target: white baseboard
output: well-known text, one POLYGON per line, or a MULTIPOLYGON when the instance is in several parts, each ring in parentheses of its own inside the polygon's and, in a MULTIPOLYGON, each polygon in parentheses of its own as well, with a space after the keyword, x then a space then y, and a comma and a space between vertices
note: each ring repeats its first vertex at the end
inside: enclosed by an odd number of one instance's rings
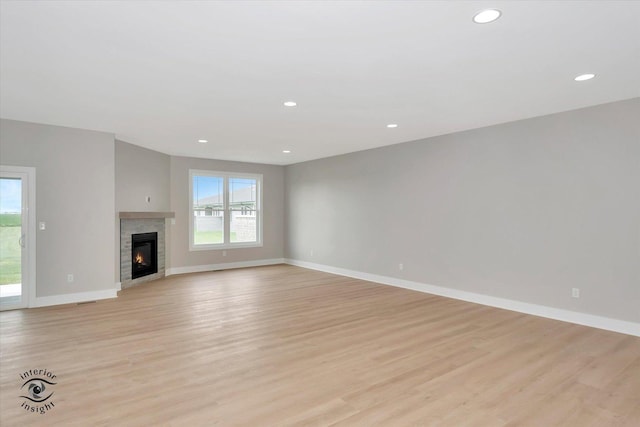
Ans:
POLYGON ((57 295, 42 297, 36 297, 34 302, 29 308, 37 307, 41 307, 65 304, 78 303, 105 299, 116 298, 118 290, 114 288, 115 289, 109 289, 97 291, 85 292, 78 293, 57 295))
POLYGON ((450 288, 442 287, 385 276, 377 275, 330 266, 291 259, 284 259, 287 264, 373 282, 466 301, 528 314, 572 323, 621 333, 640 337, 640 323, 626 321, 578 312, 485 295, 450 288))
POLYGON ((165 275, 168 276, 178 274, 212 271, 217 270, 222 270, 240 268, 252 267, 281 264, 285 263, 285 258, 278 258, 276 259, 269 259, 246 261, 204 265, 180 267, 169 268, 165 270, 165 275))

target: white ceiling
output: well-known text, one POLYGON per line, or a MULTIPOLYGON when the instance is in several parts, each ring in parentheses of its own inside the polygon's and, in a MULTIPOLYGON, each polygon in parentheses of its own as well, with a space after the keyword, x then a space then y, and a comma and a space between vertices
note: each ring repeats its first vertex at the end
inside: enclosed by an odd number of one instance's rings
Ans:
POLYGON ((479 1, 297 1, 220 2, 74 1, 2 1, 0 39, 0 115, 5 118, 112 132, 120 139, 169 154, 276 164, 292 163, 640 96, 640 1, 479 1), (504 12, 497 22, 481 25, 472 23, 474 13, 490 6, 504 12), (594 80, 577 84, 572 78, 587 71, 598 74, 594 80), (299 102, 295 109, 282 106, 287 99, 299 102), (400 124, 397 129, 386 129, 388 123, 400 124), (210 141, 207 145, 196 143, 201 137, 210 141))

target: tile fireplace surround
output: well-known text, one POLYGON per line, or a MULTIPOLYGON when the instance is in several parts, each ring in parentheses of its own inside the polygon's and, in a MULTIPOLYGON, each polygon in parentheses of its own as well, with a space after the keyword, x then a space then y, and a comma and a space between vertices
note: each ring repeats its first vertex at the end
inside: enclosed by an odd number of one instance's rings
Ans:
POLYGON ((142 283, 158 279, 165 277, 165 222, 167 218, 174 218, 174 212, 120 212, 120 280, 122 289, 128 288, 142 283), (150 232, 157 232, 158 237, 157 242, 157 254, 158 272, 132 280, 131 263, 132 234, 147 233, 150 232))

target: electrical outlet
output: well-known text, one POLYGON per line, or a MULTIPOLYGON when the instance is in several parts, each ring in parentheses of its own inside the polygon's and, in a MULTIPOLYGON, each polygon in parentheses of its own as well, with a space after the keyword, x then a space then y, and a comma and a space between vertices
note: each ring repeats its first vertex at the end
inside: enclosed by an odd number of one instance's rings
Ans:
POLYGON ((400 271, 403 271, 404 267, 403 263, 400 263, 398 267, 400 271))
POLYGON ((67 278, 68 283, 70 283, 74 282, 74 276, 73 274, 69 274, 68 273, 67 278))
POLYGON ((44 221, 40 221, 42 222, 39 222, 39 230, 43 231, 46 230, 46 223, 44 221))
POLYGON ((225 250, 222 251, 222 255, 223 257, 227 256, 227 251, 225 250))
POLYGON ((150 203, 151 201, 151 196, 146 196, 145 200, 146 200, 147 203, 150 203))
POLYGON ((310 251, 310 256, 313 257, 314 255, 314 251, 312 248, 310 251))
POLYGON ((572 297, 575 298, 580 298, 580 289, 578 288, 572 288, 572 297))

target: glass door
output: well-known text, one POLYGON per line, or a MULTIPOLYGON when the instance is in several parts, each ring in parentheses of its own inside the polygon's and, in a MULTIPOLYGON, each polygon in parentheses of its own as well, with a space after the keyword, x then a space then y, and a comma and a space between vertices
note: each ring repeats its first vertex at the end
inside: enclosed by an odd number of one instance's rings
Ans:
POLYGON ((29 252, 27 235, 28 231, 28 182, 29 174, 18 170, 24 168, 11 168, 3 167, 0 171, 0 310, 20 308, 26 307, 28 303, 29 252))

